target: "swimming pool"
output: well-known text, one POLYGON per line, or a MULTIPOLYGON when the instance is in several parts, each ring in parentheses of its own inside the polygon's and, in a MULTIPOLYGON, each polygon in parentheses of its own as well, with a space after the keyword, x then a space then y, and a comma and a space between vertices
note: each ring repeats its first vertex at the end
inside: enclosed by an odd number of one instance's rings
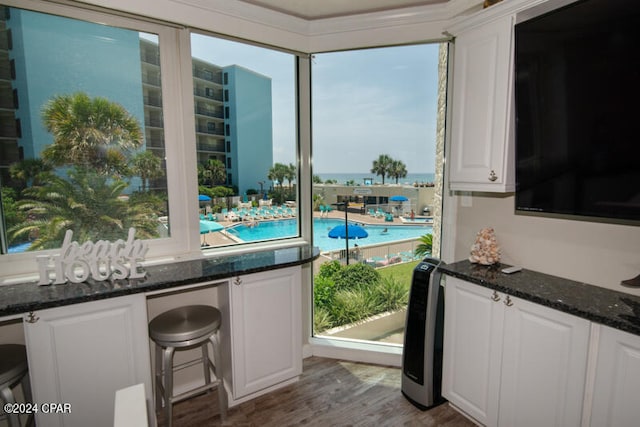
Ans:
MULTIPOLYGON (((227 228, 228 232, 246 242, 251 242, 288 237, 295 237, 298 233, 296 219, 286 219, 282 220, 257 222, 255 227, 249 227, 244 224, 237 225, 227 228)), ((356 243, 361 247, 407 239, 414 239, 431 232, 433 227, 414 225, 406 226, 398 225, 390 226, 382 224, 378 225, 364 225, 369 237, 361 239, 350 239, 349 245, 351 246, 356 243)), ((339 250, 345 247, 344 239, 335 239, 327 237, 329 230, 338 225, 344 224, 344 220, 323 218, 314 218, 314 245, 318 246, 322 251, 339 250)))

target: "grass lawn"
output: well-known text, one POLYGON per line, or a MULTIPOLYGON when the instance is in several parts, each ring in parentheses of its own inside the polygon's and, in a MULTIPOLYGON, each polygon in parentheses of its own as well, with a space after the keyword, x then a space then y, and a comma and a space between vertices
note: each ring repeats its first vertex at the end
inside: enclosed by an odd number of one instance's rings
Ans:
POLYGON ((377 270, 383 278, 392 277, 399 282, 405 284, 407 284, 408 287, 411 283, 414 267, 421 261, 417 260, 419 261, 415 261, 393 265, 384 268, 380 268, 377 270))

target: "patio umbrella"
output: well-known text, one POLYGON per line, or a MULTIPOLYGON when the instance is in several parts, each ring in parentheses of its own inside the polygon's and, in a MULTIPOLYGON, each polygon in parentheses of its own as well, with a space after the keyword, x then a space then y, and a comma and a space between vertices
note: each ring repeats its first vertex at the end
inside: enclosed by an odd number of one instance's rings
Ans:
POLYGON ((391 196, 389 200, 391 201, 398 202, 403 202, 408 201, 408 198, 402 195, 393 195, 395 196, 391 196))
POLYGON ((347 234, 349 239, 359 238, 365 238, 369 236, 366 230, 360 226, 353 224, 349 224, 348 229, 343 225, 339 225, 331 229, 328 234, 328 237, 333 238, 340 238, 345 239, 347 234))
MULTIPOLYGON (((224 227, 224 226, 214 221, 205 220, 201 220, 199 221, 200 225, 200 233, 201 235, 205 235, 211 232, 219 231, 225 228, 224 227)), ((206 240, 206 236, 203 236, 203 244, 207 244, 206 240)))
POLYGON ((209 196, 200 194, 198 197, 198 200, 201 202, 205 202, 213 200, 209 196))

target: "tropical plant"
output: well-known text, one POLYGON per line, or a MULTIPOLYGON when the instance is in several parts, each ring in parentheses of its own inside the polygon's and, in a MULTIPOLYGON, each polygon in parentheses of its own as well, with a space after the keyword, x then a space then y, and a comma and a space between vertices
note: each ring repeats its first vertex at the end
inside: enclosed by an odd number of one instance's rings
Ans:
POLYGON ((297 175, 297 169, 295 165, 290 163, 287 167, 287 171, 284 177, 288 182, 290 190, 292 186, 291 183, 296 179, 297 175))
POLYGON ((142 184, 142 192, 146 191, 149 186, 149 180, 159 178, 163 176, 164 172, 162 168, 162 160, 151 152, 146 150, 136 154, 131 161, 131 169, 132 173, 140 177, 142 184))
POLYGON ((198 165, 198 169, 199 185, 208 185, 212 187, 217 184, 221 184, 225 183, 226 179, 226 170, 225 166, 223 162, 217 159, 208 159, 204 165, 198 165))
POLYGON ((46 182, 53 170, 53 166, 50 163, 43 159, 24 159, 11 165, 8 171, 13 182, 17 182, 21 184, 22 188, 34 185, 38 185, 44 182, 46 182))
POLYGON ((389 176, 395 178, 395 183, 398 183, 399 178, 403 178, 407 176, 407 172, 406 165, 402 161, 398 160, 392 160, 388 173, 389 176))
POLYGON ((77 92, 69 95, 57 95, 46 103, 42 111, 44 126, 53 136, 53 142, 43 150, 42 157, 57 166, 64 165, 93 168, 103 174, 109 174, 115 171, 121 176, 126 176, 126 162, 122 162, 123 154, 139 148, 142 144, 143 135, 138 120, 120 105, 105 98, 100 97, 90 98, 86 93, 77 92))
POLYGON ((290 174, 289 166, 281 163, 275 163, 269 170, 267 178, 272 181, 277 181, 281 189, 282 189, 284 179, 290 174))
POLYGON ((389 173, 392 161, 393 161, 389 155, 383 154, 379 155, 378 159, 373 161, 373 166, 370 172, 382 176, 382 183, 385 184, 385 178, 389 173))
POLYGON ((19 201, 18 206, 27 216, 26 220, 16 225, 9 230, 11 240, 18 240, 28 237, 34 240, 29 250, 37 250, 61 247, 66 230, 73 230, 75 241, 82 242, 89 240, 110 240, 125 239, 130 226, 136 228, 136 237, 143 239, 157 237, 157 222, 153 209, 146 203, 131 204, 123 195, 123 191, 128 185, 125 181, 108 178, 101 174, 82 168, 73 168, 68 173, 68 180, 58 176, 52 176, 50 182, 45 185, 33 187, 24 190, 25 199, 19 201))
POLYGON ((415 250, 415 255, 418 257, 424 257, 428 255, 431 255, 432 251, 432 242, 433 234, 425 234, 419 238, 419 243, 415 250))

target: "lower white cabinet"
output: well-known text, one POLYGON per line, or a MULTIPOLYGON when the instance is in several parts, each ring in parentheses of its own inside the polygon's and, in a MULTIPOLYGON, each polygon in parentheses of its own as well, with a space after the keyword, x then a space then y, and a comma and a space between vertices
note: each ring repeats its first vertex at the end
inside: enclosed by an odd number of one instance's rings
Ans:
MULTIPOLYGON (((37 426, 112 427, 114 419, 114 399, 117 390, 140 383, 144 384, 148 405, 152 403, 151 373, 148 341, 146 299, 143 294, 139 294, 43 310, 24 315, 25 337, 28 354, 29 369, 34 402, 41 404, 48 403, 70 404, 58 407, 60 413, 45 413, 42 408, 36 415, 37 426)), ((154 422, 153 410, 148 412, 154 422)))
POLYGON ((447 276, 445 296, 445 322, 443 376, 443 395, 454 405, 484 425, 516 427, 525 426, 579 426, 582 419, 582 406, 585 386, 590 327, 590 321, 447 276))
POLYGON ((635 335, 605 326, 600 326, 600 337, 598 347, 590 425, 594 427, 604 426, 613 427, 630 427, 637 426, 640 421, 640 336, 635 335))
POLYGON ((240 276, 231 280, 229 285, 231 324, 231 353, 233 392, 233 399, 238 399, 258 393, 276 385, 295 378, 302 373, 302 360, 301 267, 292 267, 266 272, 240 276))

